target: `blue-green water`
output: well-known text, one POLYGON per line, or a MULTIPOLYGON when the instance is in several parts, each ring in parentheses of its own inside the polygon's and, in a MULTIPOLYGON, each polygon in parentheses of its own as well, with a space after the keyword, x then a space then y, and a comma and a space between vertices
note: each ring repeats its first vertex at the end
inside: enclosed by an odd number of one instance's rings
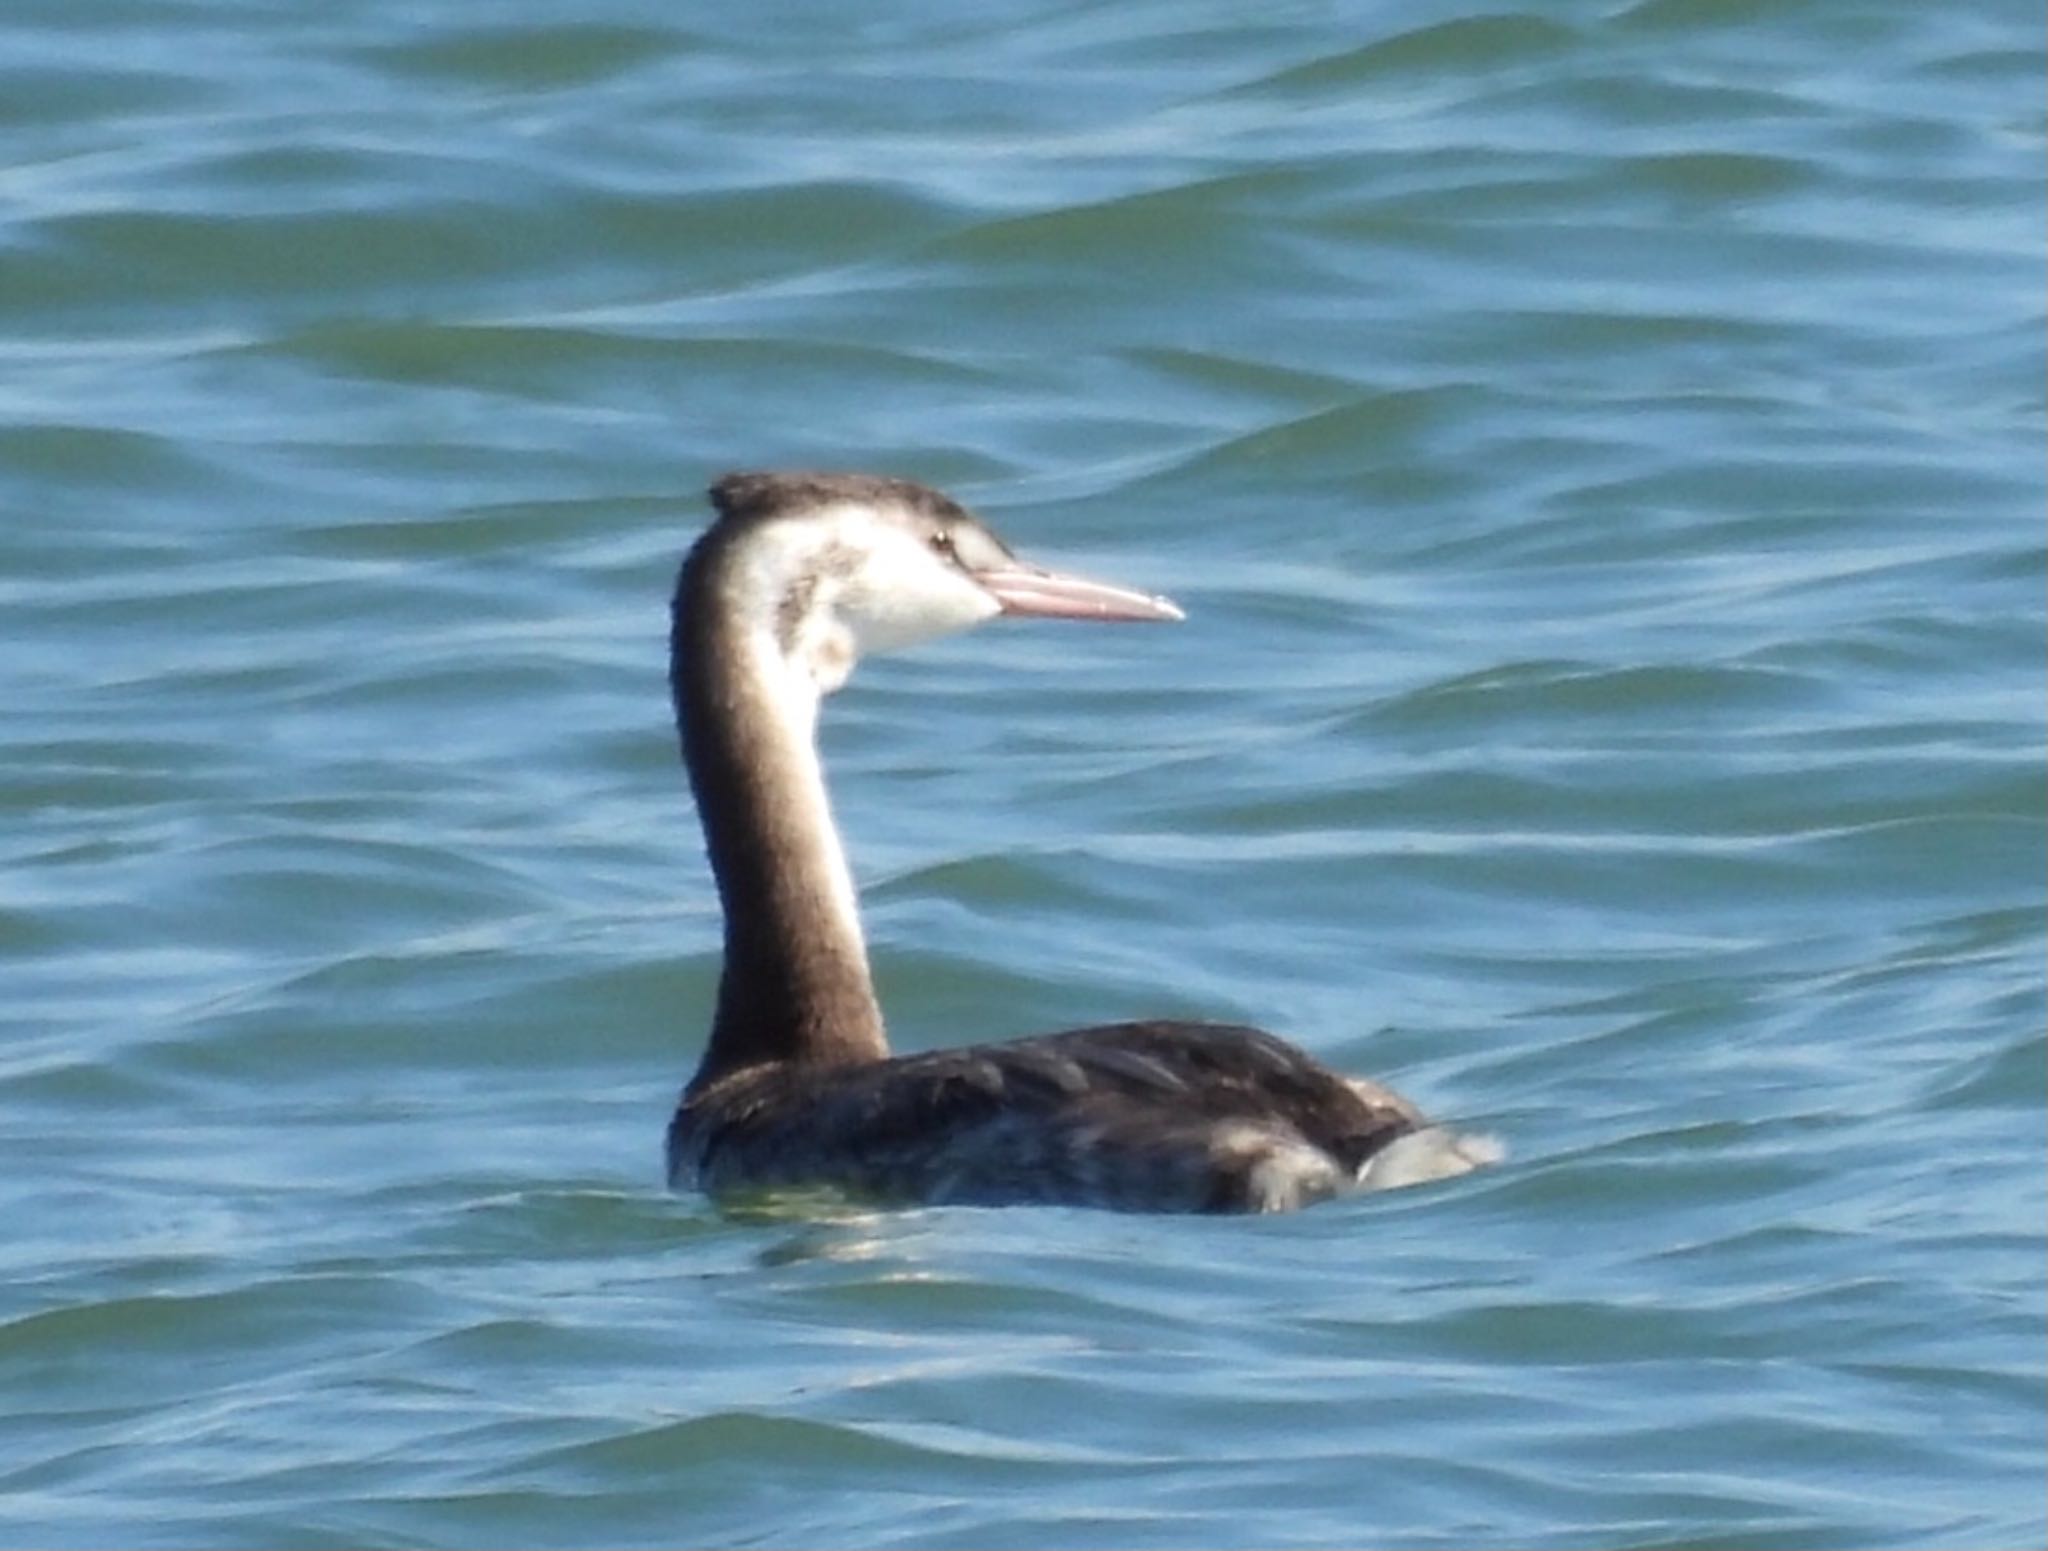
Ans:
POLYGON ((54 1545, 2021 1546, 2045 1536, 2044 1053, 2043 21, 2038 6, 1869 0, 1600 0, 1536 6, 1076 4, 700 7, 12 0, 0 14, 0 1212, 0 1541, 54 1545), (872 467, 946 484, 1031 553, 1176 594, 1191 620, 1173 631, 1005 627, 861 670, 825 740, 897 1042, 916 1048, 1148 1012, 1256 1020, 1505 1137, 1513 1158, 1488 1176, 1269 1220, 1167 1220, 1057 1211, 721 1214, 660 1188, 659 1135, 708 1016, 718 925, 665 718, 665 590, 715 472, 787 464, 872 467))

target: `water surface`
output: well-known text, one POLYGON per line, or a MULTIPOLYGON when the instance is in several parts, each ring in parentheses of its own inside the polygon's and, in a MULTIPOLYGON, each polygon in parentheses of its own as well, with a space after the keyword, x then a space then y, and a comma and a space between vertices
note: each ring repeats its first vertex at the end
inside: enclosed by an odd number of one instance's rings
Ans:
POLYGON ((2015 1546, 2043 1537, 2044 1374, 2043 27, 2035 7, 1626 0, 1535 7, 1119 5, 672 8, 16 0, 0 23, 0 726, 3 1534, 39 1545, 2015 1546), (1485 1177, 1259 1221, 783 1206, 728 1215, 661 1190, 658 1139, 716 985, 718 924, 665 718, 664 599, 708 479, 730 466, 869 466, 947 485, 1029 552, 1177 595, 1191 617, 1174 631, 1007 627, 864 668, 825 730, 894 1038, 913 1049, 1143 1013, 1255 1020, 1505 1137, 1513 1159, 1485 1177))

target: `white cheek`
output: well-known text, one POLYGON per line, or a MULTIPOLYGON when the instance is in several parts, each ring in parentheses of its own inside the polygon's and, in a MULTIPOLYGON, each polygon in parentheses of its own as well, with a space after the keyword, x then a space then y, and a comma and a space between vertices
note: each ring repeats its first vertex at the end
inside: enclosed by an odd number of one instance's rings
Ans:
POLYGON ((959 575, 937 572, 935 580, 922 579, 920 586, 899 588, 851 588, 842 608, 862 654, 893 651, 972 627, 1000 614, 1000 605, 986 591, 959 575))
POLYGON ((811 690, 828 695, 845 683, 857 657, 900 649, 980 624, 1002 612, 999 602, 947 560, 935 555, 913 531, 861 505, 847 505, 823 517, 766 529, 749 547, 740 581, 748 611, 770 625, 782 655, 811 690), (795 621, 784 616, 793 601, 799 610, 795 621))

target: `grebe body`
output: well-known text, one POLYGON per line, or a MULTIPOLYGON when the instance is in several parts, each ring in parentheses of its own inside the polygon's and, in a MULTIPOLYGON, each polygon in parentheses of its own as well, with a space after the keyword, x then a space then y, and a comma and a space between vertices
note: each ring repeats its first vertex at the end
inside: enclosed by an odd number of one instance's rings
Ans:
POLYGON ((871 979, 852 878, 831 812, 814 737, 820 701, 843 685, 858 658, 1004 616, 1158 622, 1183 617, 1164 599, 1023 564, 984 524, 940 492, 907 481, 855 474, 759 473, 726 476, 711 488, 716 520, 683 563, 672 611, 671 681, 679 735, 725 917, 724 960, 710 1040, 667 1133, 670 1183, 711 1192, 826 1187, 881 1201, 990 1205, 1067 1204, 1145 1211, 1274 1211, 1353 1191, 1458 1175, 1499 1156, 1492 1142, 1427 1123, 1411 1103, 1378 1084, 1337 1074, 1291 1044, 1258 1029, 1194 1022, 1129 1022, 904 1056, 891 1055, 871 979))

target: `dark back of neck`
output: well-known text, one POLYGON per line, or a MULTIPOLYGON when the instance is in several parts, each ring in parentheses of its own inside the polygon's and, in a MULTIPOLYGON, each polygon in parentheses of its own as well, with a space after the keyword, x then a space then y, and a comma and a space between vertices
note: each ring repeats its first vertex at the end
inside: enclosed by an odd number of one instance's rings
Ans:
POLYGON ((850 875, 828 805, 808 711, 792 699, 772 633, 743 617, 731 591, 730 543, 716 529, 686 560, 675 596, 671 640, 671 683, 681 743, 724 913, 726 950, 710 1043, 691 1087, 698 1090, 730 1072, 770 1061, 828 1065, 882 1059, 889 1051, 855 909, 850 875))

